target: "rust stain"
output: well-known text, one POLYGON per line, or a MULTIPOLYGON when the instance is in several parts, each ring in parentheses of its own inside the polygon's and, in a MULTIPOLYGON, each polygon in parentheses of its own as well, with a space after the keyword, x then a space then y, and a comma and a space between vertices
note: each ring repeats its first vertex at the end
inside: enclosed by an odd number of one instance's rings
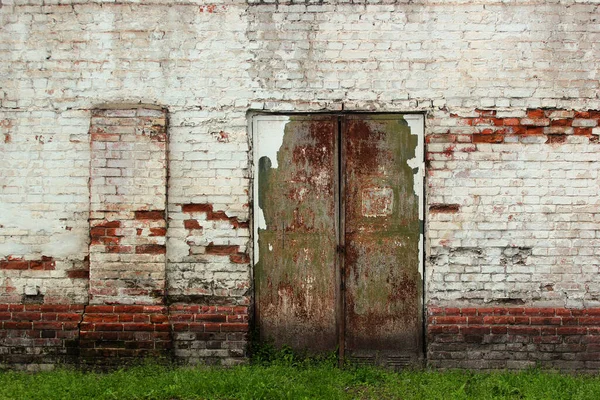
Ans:
POLYGON ((259 230, 258 242, 260 259, 255 268, 257 287, 257 307, 260 314, 259 323, 261 339, 274 339, 276 345, 288 345, 297 350, 319 351, 336 349, 334 272, 336 242, 335 237, 334 152, 337 130, 337 120, 333 118, 292 117, 285 128, 282 144, 277 154, 277 168, 271 168, 273 162, 264 156, 259 161, 259 205, 263 212, 267 228, 259 230))
MULTIPOLYGON (((345 239, 346 247, 345 266, 346 336, 346 353, 351 357, 366 357, 379 364, 386 363, 387 358, 407 355, 416 359, 420 351, 421 323, 420 323, 422 283, 418 270, 420 226, 418 210, 419 198, 414 192, 414 173, 407 160, 414 158, 417 145, 417 137, 411 134, 406 122, 400 119, 355 116, 348 121, 344 137, 347 150, 345 185, 346 189, 345 239), (365 204, 365 193, 378 193, 373 207, 386 211, 369 212, 365 204), (388 188, 384 191, 373 192, 371 188, 388 188)), ((450 145, 450 153, 455 148, 450 145)))
POLYGON ((415 158, 418 138, 411 133, 407 123, 401 118, 367 118, 356 116, 344 117, 343 131, 339 132, 336 117, 291 117, 285 128, 282 145, 277 153, 277 168, 273 168, 274 160, 262 156, 258 161, 258 204, 264 215, 266 228, 258 231, 259 260, 255 267, 258 319, 261 339, 274 339, 276 345, 289 345, 294 349, 314 351, 332 350, 337 345, 335 278, 338 254, 345 252, 345 327, 346 349, 352 357, 376 358, 383 353, 387 360, 403 358, 406 353, 414 359, 420 355, 422 282, 419 272, 419 241, 420 237, 419 198, 414 192, 414 172, 407 162, 415 158), (338 246, 336 204, 336 144, 339 133, 346 154, 344 179, 346 188, 345 227, 344 238, 346 247, 338 246))
POLYGON ((376 217, 390 215, 392 214, 394 201, 393 190, 387 186, 383 188, 364 188, 362 191, 362 215, 365 217, 376 217))

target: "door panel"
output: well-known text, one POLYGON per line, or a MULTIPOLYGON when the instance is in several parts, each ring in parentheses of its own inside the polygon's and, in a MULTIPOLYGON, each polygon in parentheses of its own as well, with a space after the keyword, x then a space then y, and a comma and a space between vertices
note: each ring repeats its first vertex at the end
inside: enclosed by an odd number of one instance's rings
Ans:
POLYGON ((262 340, 272 339, 277 346, 288 345, 295 349, 315 352, 330 351, 338 347, 342 358, 346 355, 352 360, 383 365, 394 368, 417 362, 422 357, 422 281, 421 277, 422 177, 422 135, 422 118, 379 114, 360 115, 261 116, 254 120, 255 158, 258 168, 254 185, 255 291, 256 319, 262 340))
POLYGON ((415 192, 414 177, 415 172, 408 162, 415 159, 418 142, 418 136, 412 134, 406 121, 399 116, 352 116, 347 119, 343 131, 343 144, 345 151, 345 236, 346 255, 344 264, 345 272, 345 349, 347 356, 365 362, 394 366, 415 362, 421 353, 422 324, 422 283, 419 271, 419 243, 420 237, 419 194, 415 192))
POLYGON ((279 124, 284 131, 275 134, 283 134, 283 138, 265 138, 264 140, 282 141, 276 155, 277 160, 272 160, 273 152, 258 150, 258 205, 264 220, 264 226, 259 226, 256 232, 258 237, 258 262, 255 268, 257 318, 262 340, 274 340, 276 345, 288 345, 297 350, 308 350, 313 352, 334 350, 337 344, 335 295, 337 196, 336 151, 338 123, 336 117, 294 116, 279 124))

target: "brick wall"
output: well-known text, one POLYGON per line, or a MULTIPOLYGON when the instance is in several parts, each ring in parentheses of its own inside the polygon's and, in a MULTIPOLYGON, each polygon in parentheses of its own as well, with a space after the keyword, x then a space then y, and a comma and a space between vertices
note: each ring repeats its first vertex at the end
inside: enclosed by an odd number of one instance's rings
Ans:
POLYGON ((496 307, 445 308, 429 307, 428 312, 428 357, 430 366, 448 368, 493 369, 519 369, 539 366, 556 369, 569 369, 581 371, 596 371, 600 365, 600 308, 577 309, 542 307, 496 307))
MULTIPOLYGON (((247 111, 388 111, 425 113, 427 145, 425 283, 428 308, 514 307, 589 310, 599 306, 597 238, 597 186, 598 54, 597 4, 592 1, 517 2, 459 1, 367 1, 271 2, 237 0, 229 2, 182 1, 175 4, 145 1, 43 2, 39 0, 3 0, 0 9, 0 144, 2 182, 0 190, 0 303, 32 306, 77 305, 116 303, 164 307, 155 315, 194 314, 175 307, 224 307, 244 319, 252 300, 249 238, 251 158, 247 111), (138 114, 139 109, 161 114, 168 109, 169 125, 163 125, 164 142, 143 134, 146 121, 163 116, 138 114), (109 146, 143 146, 151 158, 138 160, 133 149, 111 156, 109 146), (109 184, 111 172, 131 173, 133 181, 109 184), (125 116, 99 104, 145 104, 121 109, 125 116), (135 185, 142 172, 152 170, 143 185, 135 185), (135 125, 134 133, 109 131, 135 125)), ((170 340, 157 335, 153 349, 164 346, 190 360, 236 359, 245 339, 243 321, 236 332, 212 332, 172 331, 170 340)), ((124 336, 114 349, 136 347, 124 336)))
POLYGON ((97 304, 162 303, 165 289, 167 160, 166 156, 167 120, 166 109, 138 108, 114 108, 93 110, 90 128, 91 154, 90 207, 90 302, 97 304))
POLYGON ((84 305, 36 305, 0 304, 0 367, 4 367, 8 365, 20 365, 29 369, 50 368, 57 363, 71 364, 76 362, 79 354, 78 342, 79 336, 79 326, 84 308, 84 305))

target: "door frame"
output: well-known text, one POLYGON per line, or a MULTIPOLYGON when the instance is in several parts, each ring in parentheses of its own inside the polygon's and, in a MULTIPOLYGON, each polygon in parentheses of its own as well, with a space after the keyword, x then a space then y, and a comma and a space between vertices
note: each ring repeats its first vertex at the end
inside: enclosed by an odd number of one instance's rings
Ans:
MULTIPOLYGON (((419 196, 419 213, 420 228, 418 272, 422 281, 421 315, 422 323, 422 357, 426 358, 426 294, 427 284, 425 272, 426 248, 425 222, 426 214, 425 210, 426 202, 426 171, 425 114, 416 112, 323 112, 249 112, 247 116, 248 126, 250 187, 250 244, 249 248, 251 263, 250 275, 252 292, 250 319, 252 330, 257 327, 260 316, 260 311, 256 305, 257 289, 255 282, 255 265, 258 260, 258 228, 264 220, 262 212, 258 206, 258 181, 257 176, 259 153, 259 145, 266 143, 265 139, 258 128, 258 121, 271 121, 279 124, 279 129, 273 129, 272 135, 281 134, 266 146, 274 161, 283 141, 284 128, 290 117, 299 116, 323 115, 342 118, 338 119, 339 129, 342 131, 343 117, 350 115, 401 115, 418 138, 418 142, 415 152, 415 160, 411 167, 418 168, 418 172, 414 174, 414 187, 419 196)), ((336 234, 341 247, 344 245, 344 214, 345 210, 344 187, 345 150, 343 144, 343 140, 338 139, 335 155, 335 164, 339 166, 334 172, 338 183, 336 205, 336 234)), ((345 320, 343 312, 345 306, 343 292, 343 255, 338 249, 335 275, 336 283, 336 321, 338 337, 338 358, 341 366, 344 361, 344 346, 345 320)))

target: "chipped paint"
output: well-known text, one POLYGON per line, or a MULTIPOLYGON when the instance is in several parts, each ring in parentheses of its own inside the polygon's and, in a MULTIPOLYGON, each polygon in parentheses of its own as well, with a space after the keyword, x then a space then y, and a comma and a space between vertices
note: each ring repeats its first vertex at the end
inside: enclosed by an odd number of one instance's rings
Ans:
MULTIPOLYGON (((286 126, 290 119, 288 116, 262 116, 253 119, 253 139, 254 147, 253 158, 256 165, 261 158, 266 157, 270 163, 270 168, 277 169, 278 165, 277 154, 282 145, 286 126)), ((266 229, 266 224, 263 211, 259 204, 254 206, 254 262, 259 262, 258 233, 258 229, 266 229)), ((256 204, 259 197, 259 191, 258 180, 256 176, 254 180, 253 194, 256 204)))
POLYGON ((273 338, 277 345, 288 345, 298 350, 331 351, 336 346, 334 276, 336 255, 334 150, 338 124, 335 117, 307 117, 299 116, 290 118, 284 128, 283 141, 275 156, 279 167, 274 169, 271 158, 259 153, 257 179, 258 191, 255 198, 255 212, 258 208, 263 212, 265 225, 256 227, 256 242, 261 254, 260 258, 255 257, 256 297, 257 310, 261 316, 258 321, 261 339, 273 338))
POLYGON ((65 230, 65 222, 54 219, 46 218, 42 212, 38 213, 18 207, 10 203, 2 203, 0 207, 3 211, 0 215, 0 225, 4 227, 19 230, 26 232, 30 235, 39 235, 45 238, 44 242, 40 243, 23 244, 19 243, 11 242, 9 237, 5 243, 0 243, 0 257, 6 257, 12 254, 25 254, 30 255, 41 254, 53 257, 59 259, 71 256, 78 256, 87 252, 88 238, 88 231, 80 229, 65 230))
MULTIPOLYGON (((424 158, 424 120, 423 115, 415 114, 409 114, 404 116, 405 121, 408 123, 411 135, 416 135, 418 139, 414 157, 408 160, 407 163, 414 171, 413 186, 414 193, 418 196, 419 214, 419 219, 423 225, 424 217, 424 212, 425 202, 423 196, 424 195, 423 191, 425 167, 424 158)), ((419 273, 422 280, 424 277, 423 265, 424 247, 424 233, 422 228, 419 241, 419 273)))
POLYGON ((336 282, 332 274, 338 266, 337 258, 345 259, 346 307, 337 310, 346 322, 345 334, 350 355, 355 357, 382 358, 376 362, 390 365, 405 357, 415 361, 420 357, 421 348, 423 219, 423 117, 380 114, 364 115, 345 116, 257 117, 253 120, 255 176, 254 184, 255 222, 254 230, 257 318, 262 339, 273 338, 277 344, 316 351, 330 347, 338 341, 332 312, 339 296, 335 295, 336 282), (343 168, 337 164, 335 147, 338 140, 344 150, 343 168), (338 216, 334 203, 344 195, 345 213, 338 216), (338 192, 340 186, 334 181, 342 172, 345 192, 338 192), (345 223, 344 233, 336 234, 338 218, 345 223), (260 119, 270 130, 269 135, 260 133, 260 119), (263 148, 261 141, 274 139, 263 148))
POLYGON ((406 120, 400 115, 363 115, 348 116, 343 134, 346 151, 345 164, 345 262, 345 353, 351 357, 368 358, 371 362, 382 365, 389 365, 389 359, 406 358, 407 362, 418 362, 421 350, 422 324, 422 279, 419 269, 420 220, 419 215, 422 187, 420 182, 415 183, 419 156, 417 152, 419 135, 414 135, 406 120), (368 208, 364 198, 369 197, 368 208))

